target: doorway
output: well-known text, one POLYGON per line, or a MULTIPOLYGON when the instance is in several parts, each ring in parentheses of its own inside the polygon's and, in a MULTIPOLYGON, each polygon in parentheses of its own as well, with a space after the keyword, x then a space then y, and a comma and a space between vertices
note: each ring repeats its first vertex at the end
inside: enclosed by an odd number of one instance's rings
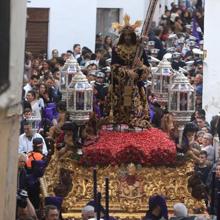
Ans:
POLYGON ((28 51, 32 53, 34 57, 41 55, 39 54, 46 56, 47 58, 48 40, 48 33, 49 13, 49 9, 47 8, 28 8, 27 11, 27 16, 26 37, 26 51, 28 51))

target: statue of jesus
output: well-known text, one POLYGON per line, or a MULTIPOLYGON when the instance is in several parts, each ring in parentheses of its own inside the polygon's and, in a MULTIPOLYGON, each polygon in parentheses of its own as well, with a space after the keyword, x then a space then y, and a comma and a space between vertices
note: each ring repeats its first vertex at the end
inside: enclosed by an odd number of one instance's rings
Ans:
POLYGON ((113 48, 112 55, 112 80, 110 88, 111 100, 111 109, 110 113, 113 114, 114 122, 118 124, 127 124, 131 127, 141 127, 143 128, 150 127, 149 119, 149 115, 146 90, 144 86, 144 82, 149 74, 149 70, 147 66, 149 66, 145 52, 142 57, 134 61, 137 48, 139 43, 135 31, 135 29, 140 26, 140 21, 135 22, 135 24, 131 25, 129 16, 125 14, 124 21, 124 26, 117 23, 113 23, 113 28, 119 31, 120 35, 117 45, 113 48))

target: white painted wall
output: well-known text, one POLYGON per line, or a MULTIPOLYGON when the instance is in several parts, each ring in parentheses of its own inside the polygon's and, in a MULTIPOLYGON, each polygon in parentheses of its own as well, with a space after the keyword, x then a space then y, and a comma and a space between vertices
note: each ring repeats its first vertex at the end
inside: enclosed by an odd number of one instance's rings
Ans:
POLYGON ((70 49, 72 50, 73 44, 78 43, 84 46, 85 45, 94 50, 95 35, 96 25, 96 0, 35 0, 31 0, 31 3, 28 3, 28 7, 45 8, 50 8, 49 21, 48 51, 49 57, 53 48, 57 48, 60 53, 65 52, 70 49))
POLYGON ((205 24, 204 31, 205 29, 204 45, 204 49, 207 50, 207 56, 204 62, 204 72, 203 95, 203 106, 207 113, 207 119, 210 120, 212 116, 218 114, 220 111, 220 75, 219 54, 220 48, 219 39, 220 29, 219 31, 220 23, 220 19, 212 19, 214 18, 218 18, 219 16, 220 4, 220 0, 212 0, 210 1, 206 1, 205 6, 205 24))
MULTIPOLYGON (((32 0, 28 3, 28 7, 44 8, 50 8, 49 20, 48 53, 50 57, 52 49, 57 48, 60 53, 64 52, 69 49, 72 49, 73 43, 79 43, 83 46, 86 46, 94 50, 95 45, 96 25, 96 8, 120 8, 122 13, 121 16, 122 19, 124 12, 130 15, 132 21, 143 20, 145 16, 149 2, 149 0, 140 0, 136 1, 132 0, 61 0, 32 0)), ((159 0, 162 1, 166 0, 159 0)))

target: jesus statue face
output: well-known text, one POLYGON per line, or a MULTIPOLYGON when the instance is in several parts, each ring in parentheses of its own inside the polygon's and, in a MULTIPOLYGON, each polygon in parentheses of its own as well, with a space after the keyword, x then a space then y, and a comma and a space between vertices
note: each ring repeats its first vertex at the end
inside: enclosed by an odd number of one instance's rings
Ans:
POLYGON ((132 42, 132 37, 130 33, 124 33, 124 40, 126 45, 130 45, 132 42))

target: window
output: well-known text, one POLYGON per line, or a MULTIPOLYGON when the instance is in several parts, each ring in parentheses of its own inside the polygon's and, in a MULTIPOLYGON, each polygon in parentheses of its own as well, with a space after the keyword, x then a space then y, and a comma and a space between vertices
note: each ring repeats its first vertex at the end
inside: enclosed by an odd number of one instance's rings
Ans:
POLYGON ((96 26, 96 33, 102 33, 104 35, 112 35, 112 23, 115 22, 119 22, 120 10, 121 9, 113 8, 97 8, 97 14, 96 19, 97 17, 96 26))
POLYGON ((7 1, 0 1, 0 58, 1 62, 0 69, 0 94, 2 94, 9 86, 9 62, 10 36, 10 2, 9 0, 7 1))

